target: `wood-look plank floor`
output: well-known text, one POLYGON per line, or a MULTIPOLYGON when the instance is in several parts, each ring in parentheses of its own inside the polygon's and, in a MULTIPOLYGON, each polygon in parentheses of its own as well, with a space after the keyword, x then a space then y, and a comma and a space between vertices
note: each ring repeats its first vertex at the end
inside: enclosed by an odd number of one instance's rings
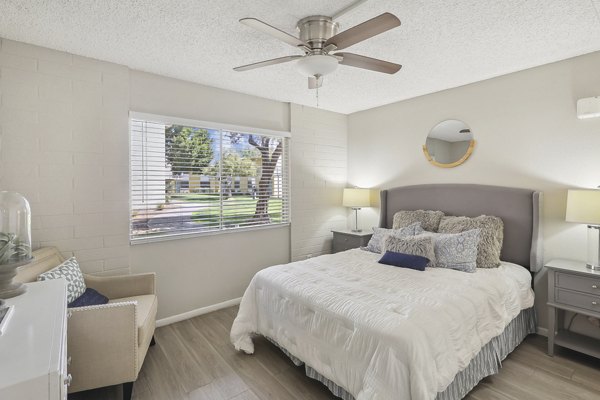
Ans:
MULTIPOLYGON (((133 400, 332 400, 337 399, 320 383, 305 376, 303 367, 297 367, 276 347, 261 337, 255 341, 255 354, 251 356, 236 352, 229 341, 229 331, 238 307, 232 307, 171 325, 156 330, 156 345, 150 348, 138 379, 134 386, 133 400)), ((558 349, 556 357, 547 357, 546 352, 546 338, 532 334, 504 362, 500 374, 484 379, 465 399, 472 400, 600 400, 600 361, 565 349, 558 349)), ((121 400, 121 387, 115 386, 69 395, 69 400, 121 400)))

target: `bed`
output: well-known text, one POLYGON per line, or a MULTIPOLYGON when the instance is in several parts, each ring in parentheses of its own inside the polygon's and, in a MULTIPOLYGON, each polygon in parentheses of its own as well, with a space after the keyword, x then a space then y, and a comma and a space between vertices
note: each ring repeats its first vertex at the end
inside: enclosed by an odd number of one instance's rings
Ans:
POLYGON ((539 213, 542 194, 531 190, 480 185, 441 184, 400 187, 381 192, 380 227, 391 227, 395 211, 421 209, 440 210, 449 215, 479 216, 483 214, 499 216, 504 222, 504 243, 501 254, 502 264, 499 268, 478 271, 472 274, 437 268, 428 269, 426 275, 416 271, 385 266, 377 263, 380 255, 358 249, 268 268, 256 274, 245 293, 231 331, 231 339, 236 349, 253 354, 252 335, 263 335, 284 351, 296 365, 305 365, 307 375, 322 382, 337 396, 347 400, 378 400, 389 399, 438 400, 461 399, 482 379, 498 371, 504 358, 530 333, 536 332, 531 274, 541 267, 539 213))

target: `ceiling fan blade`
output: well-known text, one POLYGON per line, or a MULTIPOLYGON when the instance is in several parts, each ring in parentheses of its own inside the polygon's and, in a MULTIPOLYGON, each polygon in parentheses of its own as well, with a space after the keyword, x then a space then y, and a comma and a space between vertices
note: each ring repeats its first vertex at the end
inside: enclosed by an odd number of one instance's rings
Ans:
POLYGON ((308 47, 306 43, 295 37, 281 30, 266 23, 255 18, 243 18, 238 21, 245 25, 267 34, 275 38, 291 45, 295 47, 308 47))
POLYGON ((309 76, 308 79, 308 88, 311 89, 316 89, 321 87, 323 83, 323 76, 319 75, 320 76, 309 76))
POLYGON ((295 60, 304 56, 298 55, 294 55, 292 56, 288 56, 267 60, 255 63, 245 65, 233 68, 234 70, 240 72, 250 70, 267 66, 279 64, 295 60))
POLYGON ((400 26, 401 22, 396 16, 390 13, 385 13, 378 16, 353 27, 334 36, 327 40, 324 47, 331 45, 335 45, 335 48, 340 50, 370 38, 394 28, 400 26))
POLYGON ((335 53, 334 56, 340 56, 344 58, 339 62, 339 64, 351 66, 389 74, 393 74, 397 72, 401 69, 401 65, 382 60, 359 55, 351 53, 335 53))
POLYGON ((333 13, 332 19, 335 20, 346 14, 356 8, 368 1, 369 0, 358 0, 340 10, 334 14, 333 13))

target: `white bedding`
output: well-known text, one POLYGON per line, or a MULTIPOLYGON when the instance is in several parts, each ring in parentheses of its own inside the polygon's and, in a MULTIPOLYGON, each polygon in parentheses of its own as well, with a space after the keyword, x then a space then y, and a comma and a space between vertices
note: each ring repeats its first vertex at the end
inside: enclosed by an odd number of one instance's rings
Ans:
POLYGON ((245 293, 231 331, 231 339, 236 349, 253 354, 252 333, 259 333, 272 339, 324 376, 345 389, 358 400, 419 400, 434 399, 437 393, 443 391, 488 341, 502 332, 508 324, 523 309, 532 307, 534 298, 529 272, 523 267, 504 262, 498 269, 478 269, 476 273, 467 273, 451 270, 429 268, 424 272, 378 264, 379 254, 355 249, 335 254, 268 268, 255 275, 245 293))

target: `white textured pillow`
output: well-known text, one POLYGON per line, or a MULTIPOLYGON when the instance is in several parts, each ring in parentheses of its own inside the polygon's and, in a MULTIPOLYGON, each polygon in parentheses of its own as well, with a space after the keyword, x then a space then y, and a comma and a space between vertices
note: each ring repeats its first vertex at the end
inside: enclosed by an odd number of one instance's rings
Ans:
POLYGON ((67 302, 70 303, 82 295, 85 291, 86 287, 83 275, 78 263, 74 256, 65 261, 57 267, 38 276, 38 281, 43 281, 47 280, 64 278, 67 282, 67 302))
POLYGON ((433 267, 436 263, 433 238, 431 236, 421 235, 401 237, 389 235, 383 240, 382 253, 389 251, 411 255, 419 256, 427 258, 429 260, 428 267, 433 267))
POLYGON ((429 210, 416 210, 412 211, 406 210, 401 210, 394 214, 393 219, 393 228, 396 229, 409 226, 417 222, 425 231, 437 232, 441 220, 444 215, 443 211, 429 210))

